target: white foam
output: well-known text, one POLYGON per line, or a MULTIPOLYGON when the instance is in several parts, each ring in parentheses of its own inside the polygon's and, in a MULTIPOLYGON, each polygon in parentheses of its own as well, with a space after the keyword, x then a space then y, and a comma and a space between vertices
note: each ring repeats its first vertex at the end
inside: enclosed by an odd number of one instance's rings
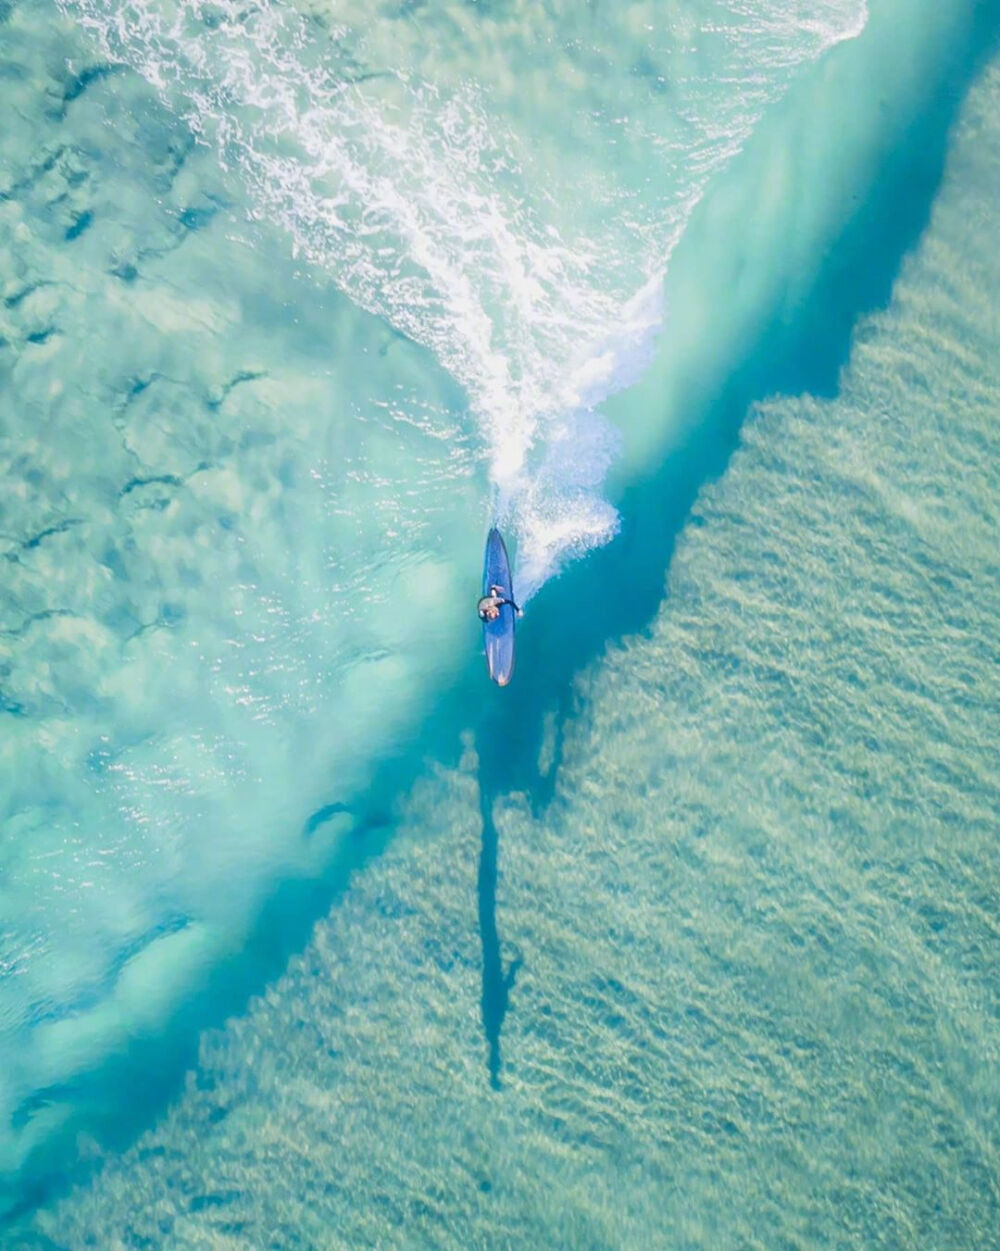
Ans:
MULTIPOLYGON (((493 488, 492 507, 518 538, 518 592, 527 600, 567 555, 606 541, 616 528, 615 512, 599 493, 617 442, 598 410, 604 398, 633 380, 649 358, 662 315, 658 297, 667 258, 709 174, 732 155, 794 65, 862 27, 866 10, 861 0, 831 0, 805 8, 796 0, 691 6, 689 36, 715 47, 732 101, 721 98, 717 83, 677 80, 677 101, 660 112, 694 128, 685 149, 655 133, 659 113, 613 119, 662 166, 662 186, 610 202, 600 232, 572 229, 574 187, 567 187, 557 211, 545 211, 558 197, 529 188, 519 155, 526 147, 466 77, 429 81, 425 62, 401 47, 391 72, 359 79, 350 49, 360 38, 350 22, 375 25, 381 16, 358 13, 344 0, 331 10, 351 19, 321 35, 297 9, 264 3, 249 10, 232 0, 205 6, 198 0, 84 0, 66 8, 93 33, 106 57, 137 69, 246 185, 253 215, 282 224, 296 253, 333 279, 351 298, 433 352, 468 393, 493 488)), ((637 49, 644 47, 643 5, 635 5, 637 49)), ((415 39, 411 24, 395 22, 400 40, 415 39)))

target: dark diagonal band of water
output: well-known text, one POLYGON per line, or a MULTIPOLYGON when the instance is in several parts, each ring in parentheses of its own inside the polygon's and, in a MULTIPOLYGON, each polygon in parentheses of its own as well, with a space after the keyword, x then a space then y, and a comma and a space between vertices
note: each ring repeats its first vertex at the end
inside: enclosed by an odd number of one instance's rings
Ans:
MULTIPOLYGON (((483 954, 482 1002, 486 1079, 500 1089, 503 1017, 516 1009, 515 976, 520 957, 504 963, 502 944, 502 846, 494 815, 497 800, 513 792, 524 793, 538 812, 550 802, 558 771, 558 726, 572 708, 574 677, 613 642, 644 628, 659 605, 673 548, 701 486, 724 471, 748 408, 775 392, 834 394, 857 318, 887 302, 902 259, 917 241, 927 222, 943 167, 950 129, 969 84, 996 47, 1000 18, 996 5, 968 3, 954 14, 917 95, 900 89, 898 107, 874 113, 870 125, 881 128, 882 160, 850 169, 841 184, 839 213, 809 241, 815 263, 810 283, 788 303, 789 276, 777 271, 750 323, 735 337, 726 338, 727 269, 708 276, 719 285, 700 301, 718 312, 697 327, 701 339, 726 341, 713 357, 717 367, 708 378, 667 350, 641 385, 645 402, 655 406, 657 388, 670 381, 688 418, 685 433, 619 492, 623 534, 540 592, 522 631, 517 681, 506 691, 490 689, 475 651, 476 624, 470 613, 469 660, 459 681, 435 703, 419 730, 420 753, 407 749, 382 761, 371 789, 361 796, 335 796, 306 822, 304 837, 330 814, 348 810, 355 818, 355 833, 320 880, 282 883, 265 902, 250 940, 237 957, 217 968, 165 1034, 135 1038, 127 1052, 74 1080, 94 1108, 115 1104, 114 1116, 96 1112, 91 1130, 113 1149, 132 1139, 178 1089, 184 1072, 196 1062, 199 1032, 239 1009, 281 972, 291 954, 302 948, 316 919, 334 906, 352 878, 391 839, 394 804, 406 793, 428 758, 454 760, 459 731, 472 725, 478 753, 482 838, 477 907, 483 954), (552 709, 557 711, 556 765, 542 776, 538 763, 552 709), (131 1101, 126 1092, 142 1088, 145 1099, 131 1101)), ((711 238, 736 261, 746 239, 740 223, 760 210, 768 165, 759 152, 795 140, 826 107, 839 85, 846 92, 872 41, 893 42, 875 19, 858 41, 836 48, 793 89, 700 207, 672 260, 667 283, 668 306, 680 316, 693 289, 706 283, 700 261, 711 238)), ((78 1124, 34 1155, 26 1171, 22 1200, 8 1218, 35 1205, 79 1172, 69 1171, 78 1124)), ((780 209, 794 219, 793 203, 780 209)))

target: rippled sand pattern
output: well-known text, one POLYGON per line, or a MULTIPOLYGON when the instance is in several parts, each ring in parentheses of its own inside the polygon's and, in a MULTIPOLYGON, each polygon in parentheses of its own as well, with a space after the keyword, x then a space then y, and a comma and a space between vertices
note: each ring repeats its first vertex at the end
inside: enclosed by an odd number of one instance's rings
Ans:
POLYGON ((168 1116, 92 1184, 36 1219, 57 1246, 796 1247, 989 1247, 1000 1227, 997 949, 1000 701, 997 673, 1000 341, 995 191, 1000 173, 1000 67, 994 65, 968 99, 929 232, 905 266, 888 310, 862 323, 836 400, 788 399, 759 406, 725 477, 703 490, 670 569, 668 594, 648 633, 623 641, 579 677, 575 719, 552 728, 539 773, 560 761, 551 803, 513 793, 493 811, 500 842, 498 923, 510 1005, 503 1021, 500 1090, 489 1087, 479 1011, 481 958, 476 918, 480 744, 468 737, 460 767, 431 773, 411 794, 403 834, 318 927, 309 948, 247 1013, 204 1041, 201 1066, 168 1116))

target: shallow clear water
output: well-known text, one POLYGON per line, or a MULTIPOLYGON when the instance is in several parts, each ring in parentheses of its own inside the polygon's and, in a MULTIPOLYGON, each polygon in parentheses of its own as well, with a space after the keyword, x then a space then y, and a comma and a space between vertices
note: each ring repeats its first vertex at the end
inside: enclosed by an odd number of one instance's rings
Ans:
POLYGON ((997 559, 997 188, 1000 176, 996 10, 984 4, 730 4, 284 6, 27 4, 0 11, 0 308, 3 838, 0 889, 0 1168, 13 1245, 987 1246, 997 1223, 997 559), (515 541, 525 615, 516 683, 502 693, 486 684, 474 615, 483 535, 497 513, 515 541))

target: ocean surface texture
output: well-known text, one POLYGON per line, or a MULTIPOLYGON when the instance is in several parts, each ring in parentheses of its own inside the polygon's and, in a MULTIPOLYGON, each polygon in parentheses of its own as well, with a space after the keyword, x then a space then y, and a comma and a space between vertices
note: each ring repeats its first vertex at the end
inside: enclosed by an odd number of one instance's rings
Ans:
POLYGON ((310 1248, 1000 1248, 1000 5, 992 0, 279 0, 0 0, 0 1246, 16 1251, 310 1248), (488 683, 475 607, 487 526, 508 535, 523 616, 514 684, 488 683))

